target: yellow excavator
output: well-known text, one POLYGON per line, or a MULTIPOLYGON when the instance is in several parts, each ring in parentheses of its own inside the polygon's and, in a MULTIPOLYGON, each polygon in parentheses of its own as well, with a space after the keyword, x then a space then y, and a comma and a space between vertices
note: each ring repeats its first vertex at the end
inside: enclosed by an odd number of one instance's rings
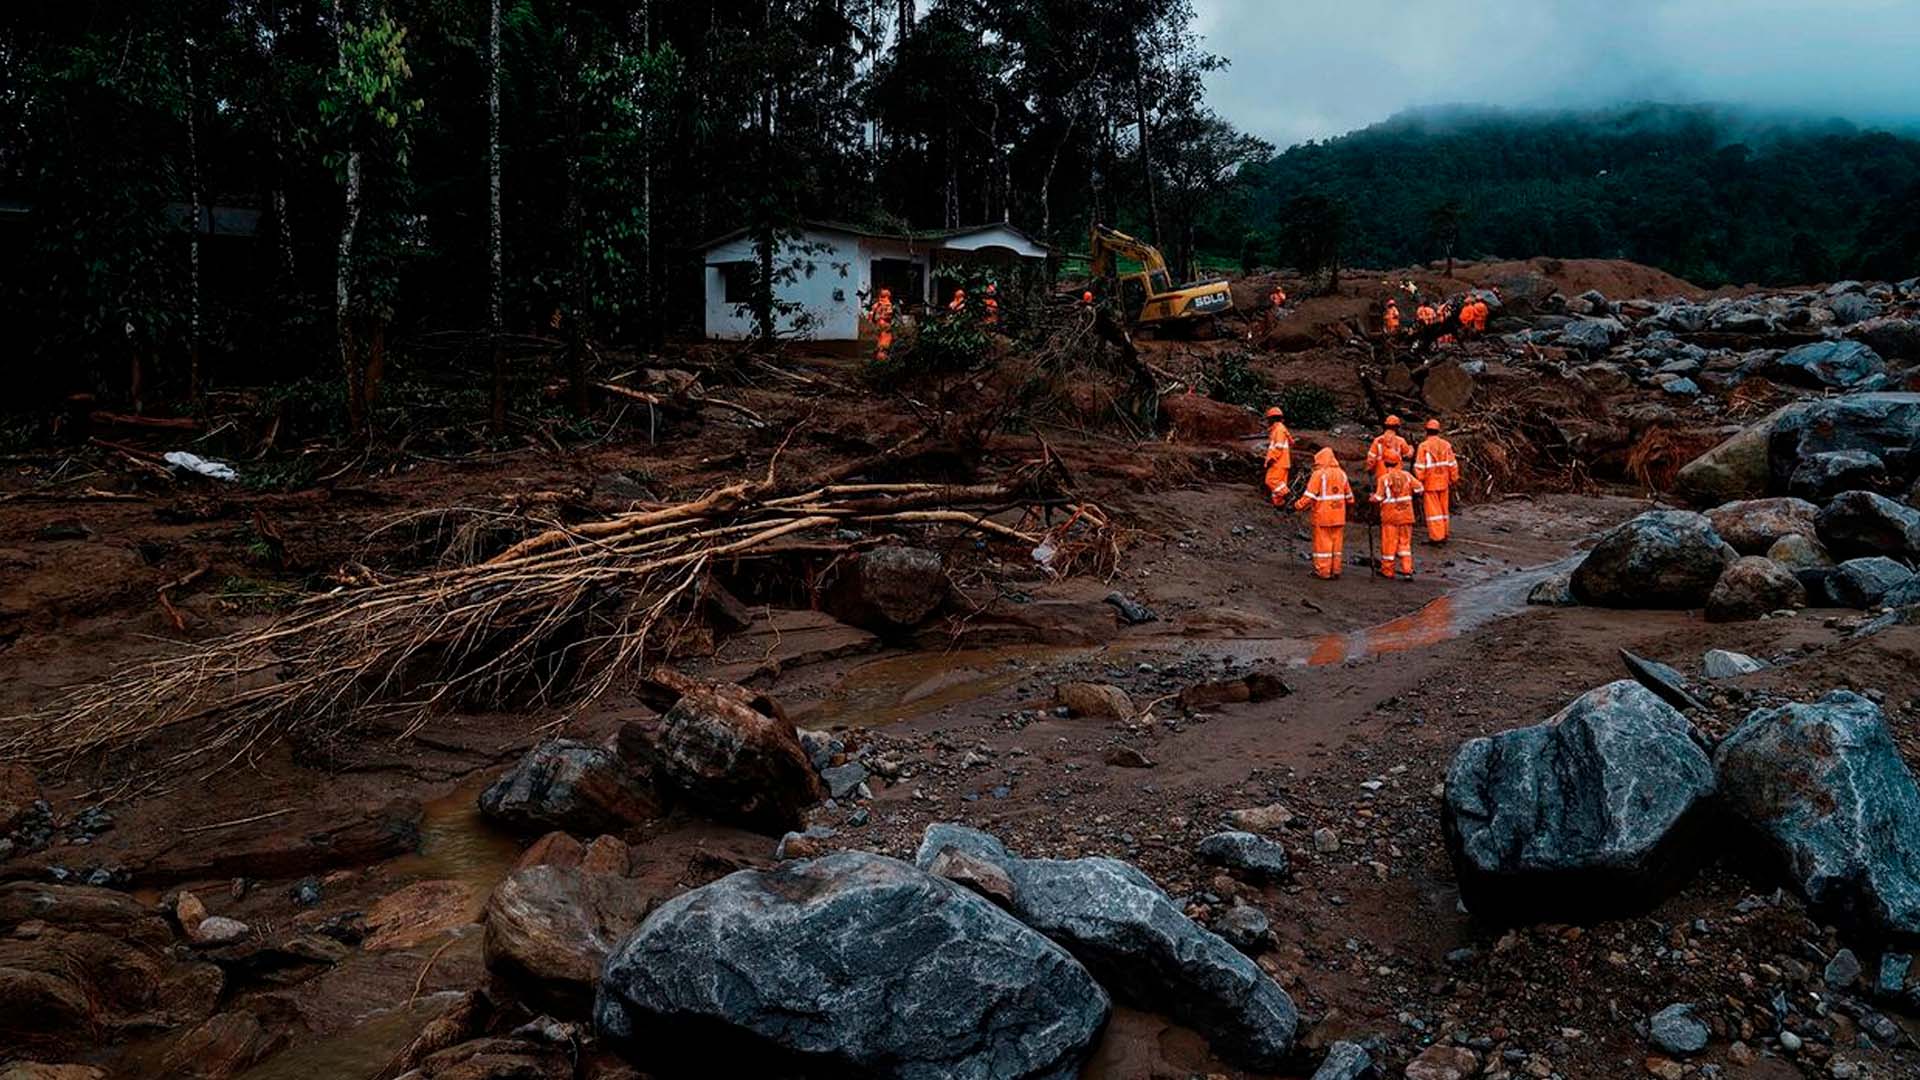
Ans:
POLYGON ((1096 280, 1117 284, 1119 307, 1131 325, 1143 328, 1151 327, 1163 333, 1173 330, 1211 331, 1216 318, 1233 310, 1229 284, 1223 280, 1174 285, 1163 255, 1154 246, 1110 227, 1095 222, 1091 230, 1090 255, 1091 273, 1096 280), (1118 267, 1119 257, 1131 258, 1142 265, 1139 271, 1121 274, 1118 267))

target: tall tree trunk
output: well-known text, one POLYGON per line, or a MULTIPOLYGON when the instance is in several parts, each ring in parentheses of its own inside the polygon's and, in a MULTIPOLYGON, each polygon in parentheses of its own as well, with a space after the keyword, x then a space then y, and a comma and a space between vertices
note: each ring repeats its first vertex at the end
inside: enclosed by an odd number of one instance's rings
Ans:
MULTIPOLYGON (((773 151, 773 85, 768 72, 758 101, 759 155, 757 167, 760 174, 761 196, 758 211, 762 219, 756 223, 755 250, 757 270, 753 297, 759 343, 764 348, 770 348, 775 341, 776 329, 774 314, 774 281, 775 213, 772 172, 776 166, 773 151)), ((770 28, 771 8, 769 4, 767 24, 770 28)))
MULTIPOLYGON (((643 339, 649 348, 654 346, 663 338, 655 278, 655 262, 656 256, 653 220, 653 127, 654 119, 651 98, 653 87, 649 78, 642 83, 643 116, 642 145, 643 163, 642 180, 643 254, 642 300, 644 312, 643 339)), ((642 0, 640 14, 643 50, 648 63, 652 64, 651 0, 642 0)))
POLYGON ((571 310, 568 316, 567 349, 570 405, 576 414, 585 415, 590 409, 587 380, 586 324, 588 292, 586 276, 584 225, 581 185, 582 126, 578 84, 580 44, 576 15, 570 4, 564 16, 562 91, 564 120, 566 132, 566 196, 563 231, 569 243, 571 310))
POLYGON ((1044 241, 1049 240, 1051 233, 1051 208, 1050 188, 1061 156, 1067 143, 1071 138, 1078 116, 1078 109, 1068 113, 1065 125, 1060 137, 1054 144, 1041 176, 1038 193, 1040 218, 1040 238, 1044 241))
POLYGON ((507 370, 503 339, 503 228, 501 198, 501 110, 500 87, 501 39, 501 0, 491 0, 489 18, 488 63, 488 248, 489 268, 488 327, 491 379, 490 430, 497 436, 505 431, 507 419, 507 370))
POLYGON ((183 38, 183 61, 186 96, 185 109, 188 163, 189 233, 189 332, 188 337, 189 395, 196 403, 202 398, 201 356, 202 322, 201 253, 201 214, 199 160, 197 142, 197 95, 193 72, 193 44, 191 36, 183 38))
MULTIPOLYGON (((336 328, 350 431, 357 437, 366 434, 367 417, 364 373, 358 362, 353 327, 352 294, 355 237, 361 211, 362 166, 360 149, 353 144, 351 132, 346 164, 343 216, 337 249, 335 282, 336 328)), ((343 72, 346 67, 345 42, 346 28, 340 0, 332 0, 338 63, 343 72)))
POLYGON ((276 5, 269 5, 267 33, 257 33, 257 37, 265 43, 263 60, 266 72, 265 104, 272 155, 273 175, 270 202, 274 224, 276 250, 281 286, 289 296, 297 291, 295 251, 288 214, 286 189, 288 169, 281 102, 282 84, 279 67, 277 44, 279 25, 276 5))
POLYGON ((1137 114, 1139 150, 1148 205, 1148 222, 1151 242, 1158 243, 1161 235, 1161 225, 1153 170, 1145 92, 1143 70, 1136 70, 1134 84, 1135 105, 1137 114))

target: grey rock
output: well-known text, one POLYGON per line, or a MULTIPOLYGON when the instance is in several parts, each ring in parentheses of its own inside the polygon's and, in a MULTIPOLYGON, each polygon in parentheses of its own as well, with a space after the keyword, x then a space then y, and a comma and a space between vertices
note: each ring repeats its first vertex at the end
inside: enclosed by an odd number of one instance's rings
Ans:
POLYGON ((1724 679, 1737 677, 1766 669, 1770 666, 1766 662, 1742 653, 1719 649, 1713 649, 1706 652, 1703 659, 1704 675, 1709 679, 1724 679))
POLYGON ((688 685, 662 716, 623 724, 617 736, 623 757, 646 764, 656 785, 674 799, 715 820, 739 824, 775 836, 803 826, 806 812, 823 794, 819 776, 793 725, 774 704, 736 685, 688 685))
POLYGON ((821 606, 841 620, 880 634, 898 633, 913 628, 928 619, 947 597, 948 583, 943 560, 939 552, 900 545, 885 545, 859 554, 826 591, 821 606))
POLYGON ((1013 915, 1059 943, 1081 960, 1116 998, 1144 1009, 1165 1012, 1203 1034, 1222 1057, 1254 1069, 1278 1070, 1290 1053, 1299 1019, 1290 997, 1254 963, 1219 936, 1195 924, 1143 873, 1123 861, 1101 857, 1060 860, 1018 858, 989 834, 947 823, 928 827, 915 860, 924 867, 949 846, 1003 867, 1014 882, 1013 915))
POLYGON ((821 770, 821 778, 827 785, 829 796, 837 800, 849 798, 867 779, 869 774, 865 766, 857 762, 849 762, 839 766, 834 766, 821 770))
POLYGON ((765 871, 743 870, 666 902, 616 948, 606 963, 593 1015, 599 1032, 620 1048, 645 1048, 650 1063, 665 1051, 686 1056, 702 1075, 779 1075, 788 1069, 814 1075, 899 1077, 904 1080, 1066 1078, 1076 1075, 1108 1016, 1110 1000, 1081 964, 1053 943, 968 891, 905 863, 865 852, 846 851, 765 871))
POLYGON ((1363 1047, 1351 1042, 1337 1041, 1330 1046, 1320 1066, 1310 1080, 1367 1080, 1378 1075, 1370 1055, 1363 1047))
POLYGON ((516 831, 562 830, 590 835, 621 832, 628 826, 657 817, 658 806, 647 780, 610 748, 576 740, 556 739, 540 743, 479 796, 479 807, 486 816, 516 831))
POLYGON ((1886 464, 1890 482, 1897 487, 1911 481, 1920 466, 1920 392, 1878 392, 1853 394, 1798 403, 1780 410, 1768 420, 1767 451, 1771 490, 1784 493, 1794 472, 1810 455, 1841 450, 1865 450, 1886 464))
POLYGON ((1688 397, 1698 396, 1702 391, 1698 384, 1692 380, 1683 376, 1671 375, 1661 375, 1655 377, 1655 384, 1664 392, 1675 396, 1688 397))
POLYGON ((1561 571, 1548 576, 1536 583, 1529 591, 1525 602, 1530 605, 1549 606, 1577 606, 1579 602, 1573 594, 1571 582, 1572 576, 1570 571, 1561 571))
POLYGON ((1872 932, 1908 935, 1920 933, 1920 794, 1887 729, 1879 708, 1865 697, 1837 690, 1815 703, 1756 710, 1715 749, 1722 803, 1737 819, 1746 823, 1809 902, 1836 919, 1872 932))
POLYGON ((1619 365, 1602 361, 1597 361, 1580 366, 1576 370, 1576 374, 1596 389, 1605 393, 1614 393, 1624 391, 1632 385, 1632 380, 1619 365))
POLYGON ((1862 971, 1862 966, 1858 958, 1850 949, 1842 948, 1835 952, 1823 970, 1823 980, 1828 987, 1838 990, 1847 990, 1853 988, 1859 981, 1862 971))
POLYGON ((1688 608, 1701 606, 1736 552, 1719 537, 1706 516, 1686 511, 1664 510, 1645 512, 1607 533, 1572 573, 1572 592, 1583 603, 1607 607, 1688 608))
POLYGON ((1710 1036, 1709 1026, 1697 1017, 1693 1005, 1686 1003, 1676 1003, 1666 1007, 1652 1017, 1649 1024, 1651 1040, 1656 1047, 1669 1055, 1688 1056, 1699 1052, 1707 1046, 1710 1036))
POLYGON ((1256 955, 1264 949, 1268 943, 1271 926, 1268 917, 1257 908, 1244 904, 1233 904, 1215 920, 1214 931, 1236 948, 1249 955, 1256 955))
POLYGON ((1283 880, 1290 870, 1285 846, 1273 840, 1246 831, 1225 831, 1205 837, 1196 848, 1196 854, 1201 861, 1236 871, 1253 882, 1267 883, 1283 880))
POLYGON ((1849 293, 1836 298, 1828 305, 1834 316, 1836 324, 1846 326, 1880 316, 1884 309, 1866 296, 1858 293, 1849 293))
POLYGON ((1557 343, 1563 347, 1577 349, 1596 355, 1606 352, 1615 341, 1625 336, 1625 328, 1616 320, 1609 318, 1581 318, 1564 326, 1559 332, 1557 343))
POLYGON ((1773 497, 1729 502, 1705 512, 1705 516, 1719 537, 1743 555, 1763 555, 1783 536, 1794 535, 1817 538, 1816 519, 1819 507, 1804 499, 1789 497, 1773 497))
POLYGON ((1683 715, 1636 682, 1621 680, 1588 692, 1544 723, 1470 740, 1457 752, 1444 784, 1442 827, 1468 910, 1500 921, 1538 917, 1565 919, 1578 914, 1631 908, 1652 901, 1688 864, 1714 783, 1712 767, 1683 715))
POLYGON ((1773 611, 1804 606, 1806 601, 1806 591, 1790 569, 1762 556, 1743 556, 1726 568, 1708 596, 1704 613, 1710 621, 1734 621, 1758 618, 1773 611))
POLYGON ((1623 648, 1617 650, 1625 668, 1634 680, 1676 709, 1698 709, 1702 707, 1695 688, 1688 678, 1670 665, 1638 656, 1623 648))
POLYGON ((1828 596, 1838 605, 1866 610, 1879 605, 1888 594, 1915 576, 1905 565, 1883 556, 1848 559, 1840 564, 1826 582, 1828 596))
POLYGON ((1791 533, 1778 539, 1765 553, 1768 558, 1792 570, 1831 567, 1834 563, 1816 537, 1811 538, 1791 533))
POLYGON ((1822 543, 1834 557, 1841 560, 1880 555, 1911 559, 1920 558, 1920 511, 1877 494, 1865 491, 1849 491, 1838 495, 1823 508, 1816 519, 1822 543))
POLYGON ((1871 318, 1846 328, 1846 337, 1865 343, 1887 360, 1908 363, 1920 362, 1920 319, 1900 318, 1871 318))
POLYGON ((1889 484, 1885 463, 1879 456, 1869 451, 1855 449, 1820 452, 1808 455, 1795 468, 1788 482, 1788 492, 1803 499, 1824 503, 1839 493, 1850 490, 1875 490, 1884 488, 1889 484))
POLYGON ((1157 621, 1158 617, 1151 609, 1117 591, 1112 591, 1104 598, 1104 602, 1114 607, 1119 618, 1130 625, 1157 621))
MULTIPOLYGON (((1770 489, 1770 448, 1776 424, 1791 406, 1787 406, 1735 432, 1723 442, 1682 467, 1675 477, 1675 489, 1694 505, 1714 507, 1730 500, 1763 497, 1770 489)), ((1782 474, 1777 490, 1785 491, 1785 478, 1782 474)))
POLYGON ((1908 953, 1889 951, 1882 954, 1875 988, 1879 995, 1897 997, 1903 993, 1907 976, 1913 961, 1913 956, 1908 953))
POLYGON ((1885 371, 1884 361, 1872 348, 1858 341, 1839 340, 1808 343, 1790 350, 1767 366, 1766 373, 1779 380, 1805 386, 1828 388, 1849 388, 1885 371))

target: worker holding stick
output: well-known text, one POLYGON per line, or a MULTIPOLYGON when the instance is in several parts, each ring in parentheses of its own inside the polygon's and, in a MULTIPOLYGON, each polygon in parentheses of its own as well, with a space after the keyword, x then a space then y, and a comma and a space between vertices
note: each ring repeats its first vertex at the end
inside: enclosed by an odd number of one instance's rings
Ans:
POLYGON ((1347 507, 1356 500, 1347 478, 1331 448, 1323 447, 1316 453, 1313 470, 1296 505, 1295 510, 1312 509, 1313 549, 1312 556, 1314 576, 1324 580, 1338 579, 1344 564, 1344 541, 1347 507))

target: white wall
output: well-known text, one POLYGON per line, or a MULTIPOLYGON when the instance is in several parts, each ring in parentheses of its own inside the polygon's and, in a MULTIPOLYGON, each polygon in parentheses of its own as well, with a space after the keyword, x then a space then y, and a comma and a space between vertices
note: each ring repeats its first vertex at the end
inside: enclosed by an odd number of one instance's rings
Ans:
MULTIPOLYGON (((779 281, 775 293, 782 302, 799 304, 805 314, 812 316, 811 325, 799 336, 816 340, 854 340, 859 331, 859 300, 857 293, 866 269, 858 254, 859 243, 854 236, 831 231, 807 230, 798 243, 783 243, 776 255, 776 264, 800 258, 805 264, 789 281, 779 281)), ((719 263, 754 260, 753 239, 743 235, 705 252, 705 327, 708 338, 738 340, 752 337, 756 330, 753 313, 727 301, 719 263)), ((779 318, 779 332, 792 335, 801 320, 797 314, 779 318)))

